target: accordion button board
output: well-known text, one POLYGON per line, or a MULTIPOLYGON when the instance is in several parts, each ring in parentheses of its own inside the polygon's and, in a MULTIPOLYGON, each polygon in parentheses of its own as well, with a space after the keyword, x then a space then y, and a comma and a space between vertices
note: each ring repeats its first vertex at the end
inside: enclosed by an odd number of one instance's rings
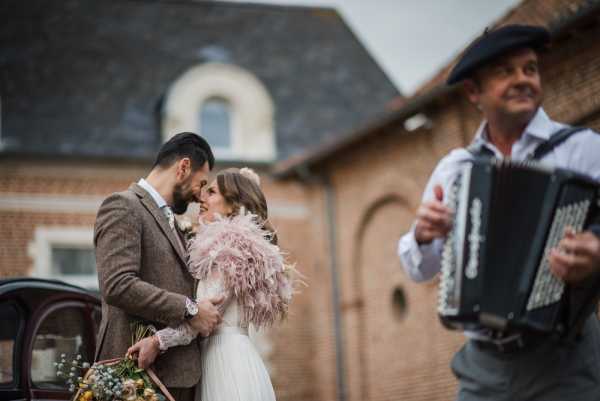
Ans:
POLYGON ((563 206, 557 209, 552 224, 546 245, 544 250, 544 254, 537 269, 537 273, 533 287, 527 306, 528 311, 547 306, 560 300, 564 292, 565 284, 551 273, 548 258, 551 249, 556 247, 561 239, 565 230, 569 227, 576 231, 581 231, 590 207, 591 200, 587 199, 576 203, 563 206))

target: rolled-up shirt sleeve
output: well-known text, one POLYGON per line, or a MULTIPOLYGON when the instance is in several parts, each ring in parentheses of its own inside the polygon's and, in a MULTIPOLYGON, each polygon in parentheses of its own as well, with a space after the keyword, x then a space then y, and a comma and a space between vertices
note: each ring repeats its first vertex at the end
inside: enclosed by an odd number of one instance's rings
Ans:
POLYGON ((440 271, 440 257, 443 244, 443 240, 438 239, 433 241, 429 244, 419 246, 416 241, 414 234, 414 224, 410 231, 401 237, 398 246, 398 254, 406 272, 412 280, 419 282, 430 280, 440 271))
MULTIPOLYGON (((440 270, 440 262, 443 246, 444 238, 435 239, 429 244, 419 245, 416 241, 414 233, 415 223, 413 223, 409 231, 400 238, 397 251, 404 269, 411 279, 415 281, 420 282, 432 279, 440 270)), ((426 202, 434 199, 434 192, 433 188, 437 185, 441 185, 445 195, 447 194, 458 174, 461 166, 465 161, 470 159, 470 156, 465 149, 458 149, 453 151, 438 163, 429 180, 425 188, 422 198, 422 202, 426 202)))

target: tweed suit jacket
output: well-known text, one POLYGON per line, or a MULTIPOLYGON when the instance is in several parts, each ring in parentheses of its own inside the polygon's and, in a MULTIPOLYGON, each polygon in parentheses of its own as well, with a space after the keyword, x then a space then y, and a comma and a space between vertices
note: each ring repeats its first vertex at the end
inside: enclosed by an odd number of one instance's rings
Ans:
MULTIPOLYGON (((176 326, 184 321, 186 297, 194 298, 195 281, 189 273, 186 264, 187 256, 181 248, 163 213, 158 207, 150 194, 137 184, 132 184, 128 190, 110 195, 102 204, 98 212, 95 226, 94 239, 99 285, 102 298, 102 319, 97 341, 96 360, 101 360, 124 356, 131 343, 130 323, 138 321, 154 324, 159 329, 168 326, 176 326)), ((197 340, 186 346, 174 347, 158 357, 154 365, 155 372, 168 388, 185 388, 194 386, 200 381, 200 351, 197 340)))

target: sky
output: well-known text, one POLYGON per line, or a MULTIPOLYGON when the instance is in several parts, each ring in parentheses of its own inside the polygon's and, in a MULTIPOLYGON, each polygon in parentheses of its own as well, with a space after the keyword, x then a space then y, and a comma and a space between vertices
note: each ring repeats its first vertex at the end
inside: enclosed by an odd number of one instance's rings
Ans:
POLYGON ((409 96, 432 77, 490 24, 494 22, 521 1, 519 0, 325 0, 264 0, 260 1, 248 0, 232 0, 242 2, 335 7, 399 90, 405 95, 409 96))

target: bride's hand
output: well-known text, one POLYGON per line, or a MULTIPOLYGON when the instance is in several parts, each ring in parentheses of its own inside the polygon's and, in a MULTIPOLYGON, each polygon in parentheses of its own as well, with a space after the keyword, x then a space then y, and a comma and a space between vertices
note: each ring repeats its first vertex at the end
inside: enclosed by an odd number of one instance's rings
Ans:
POLYGON ((139 341, 128 349, 127 354, 129 356, 133 356, 137 355, 138 367, 143 369, 147 368, 153 364, 160 352, 158 339, 155 335, 150 337, 147 337, 139 341))

